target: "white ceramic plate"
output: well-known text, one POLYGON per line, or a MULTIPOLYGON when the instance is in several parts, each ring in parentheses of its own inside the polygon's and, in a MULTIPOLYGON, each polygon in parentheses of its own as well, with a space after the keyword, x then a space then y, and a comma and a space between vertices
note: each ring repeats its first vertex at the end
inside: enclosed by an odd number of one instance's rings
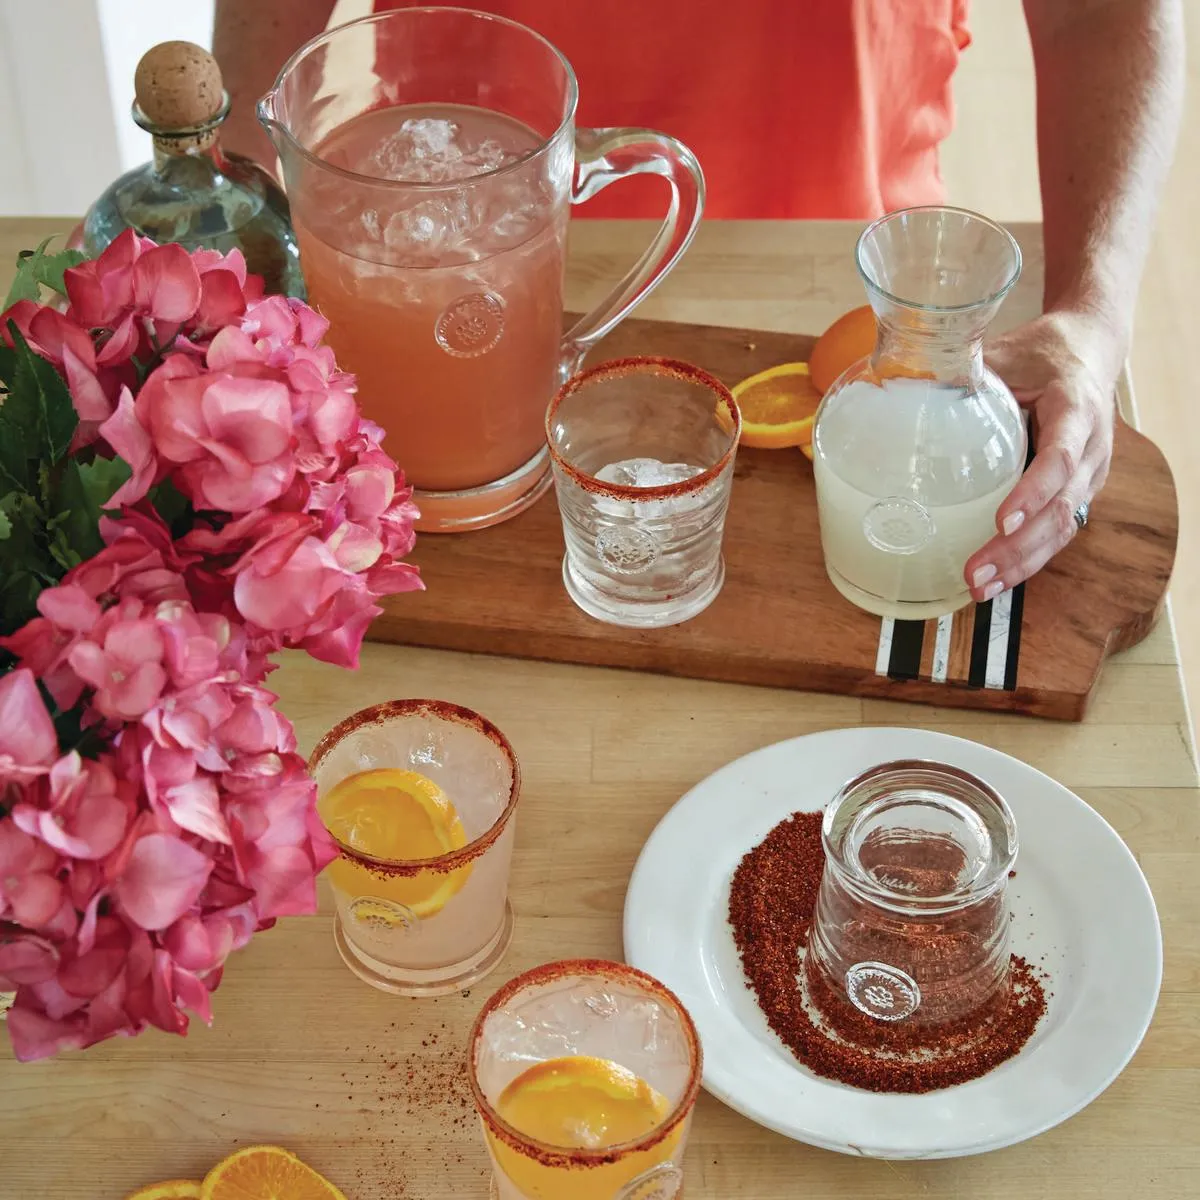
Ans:
POLYGON ((625 958, 674 989, 695 1018, 703 1044, 705 1088, 744 1116, 788 1136, 836 1151, 890 1159, 956 1157, 1004 1147, 1039 1134, 1075 1114, 1103 1091, 1131 1059, 1151 1020, 1162 978, 1161 932, 1151 892, 1131 852, 1098 813, 1060 784, 1017 759, 976 743, 928 731, 895 728, 857 728, 814 734, 767 747, 728 765, 691 790, 663 817, 639 857, 625 901, 625 958), (1012 949, 1050 972, 1047 1013, 1022 1052, 978 1080, 923 1095, 875 1094, 816 1076, 801 1065, 769 1028, 745 980, 727 919, 730 880, 740 858, 791 812, 820 810, 849 779, 872 765, 910 757, 942 761, 971 771, 996 788, 1010 802, 1021 843, 1010 895, 1014 916, 1012 949))

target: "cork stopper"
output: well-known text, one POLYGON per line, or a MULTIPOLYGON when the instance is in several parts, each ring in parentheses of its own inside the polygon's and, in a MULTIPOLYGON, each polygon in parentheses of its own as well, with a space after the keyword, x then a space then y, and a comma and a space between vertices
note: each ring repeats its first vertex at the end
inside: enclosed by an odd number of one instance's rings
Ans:
POLYGON ((151 48, 141 59, 135 71, 135 91, 137 105, 148 124, 163 130, 180 130, 197 129, 207 124, 220 112, 224 103, 223 83, 219 66, 211 54, 200 46, 186 41, 168 41, 151 48))

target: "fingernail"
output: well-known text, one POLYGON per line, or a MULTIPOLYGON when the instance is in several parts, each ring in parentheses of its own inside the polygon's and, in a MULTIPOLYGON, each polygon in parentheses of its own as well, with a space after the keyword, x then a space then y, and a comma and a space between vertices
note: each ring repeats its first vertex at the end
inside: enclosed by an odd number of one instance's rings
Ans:
POLYGON ((1004 583, 1000 580, 996 580, 988 585, 984 591, 983 596, 985 601, 992 599, 1004 590, 1004 583))
POLYGON ((975 588, 981 588, 997 575, 997 567, 993 564, 985 564, 974 571, 972 578, 972 586, 975 588))
POLYGON ((1010 536, 1021 528, 1025 520, 1025 515, 1023 511, 1017 510, 1007 515, 1002 522, 1002 529, 1005 536, 1010 536))

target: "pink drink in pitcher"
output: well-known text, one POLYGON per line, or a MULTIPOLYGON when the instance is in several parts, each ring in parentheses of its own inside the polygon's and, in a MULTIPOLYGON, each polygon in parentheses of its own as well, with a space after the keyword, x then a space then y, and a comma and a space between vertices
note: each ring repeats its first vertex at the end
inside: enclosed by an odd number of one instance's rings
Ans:
POLYGON ((542 417, 558 385, 578 368, 584 356, 675 264, 695 232, 703 208, 703 179, 691 151, 666 135, 639 129, 575 130, 577 85, 571 66, 545 38, 509 20, 460 9, 397 9, 334 28, 301 48, 284 67, 258 113, 280 154, 310 300, 331 322, 328 340, 343 367, 357 374, 363 413, 387 430, 386 446, 415 486, 423 530, 450 532, 479 528, 507 519, 532 504, 551 483, 542 417), (601 304, 563 336, 564 237, 571 206, 625 175, 649 172, 666 179, 672 199, 655 241, 601 304))
MULTIPOLYGON (((365 414, 393 433, 389 445, 418 489, 441 492, 477 488, 514 472, 542 449, 545 406, 557 383, 560 357, 565 212, 527 174, 502 172, 479 179, 470 190, 398 191, 374 208, 349 212, 347 224, 360 223, 362 245, 356 255, 352 228, 333 246, 297 221, 309 298, 332 323, 327 339, 342 363, 353 365, 365 414), (380 241, 406 265, 373 262, 372 245, 380 241)), ((491 173, 534 151, 541 141, 531 129, 501 114, 467 106, 428 105, 385 108, 354 118, 330 134, 316 150, 322 160, 355 173, 413 183, 446 183, 491 173)))

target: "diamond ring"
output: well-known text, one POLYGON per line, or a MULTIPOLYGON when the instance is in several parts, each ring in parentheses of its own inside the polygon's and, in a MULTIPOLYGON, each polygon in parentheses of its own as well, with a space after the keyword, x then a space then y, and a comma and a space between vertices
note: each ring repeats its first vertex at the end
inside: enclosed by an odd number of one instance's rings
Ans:
POLYGON ((1085 501, 1073 512, 1074 519, 1079 530, 1085 528, 1088 523, 1090 507, 1090 503, 1085 501))

